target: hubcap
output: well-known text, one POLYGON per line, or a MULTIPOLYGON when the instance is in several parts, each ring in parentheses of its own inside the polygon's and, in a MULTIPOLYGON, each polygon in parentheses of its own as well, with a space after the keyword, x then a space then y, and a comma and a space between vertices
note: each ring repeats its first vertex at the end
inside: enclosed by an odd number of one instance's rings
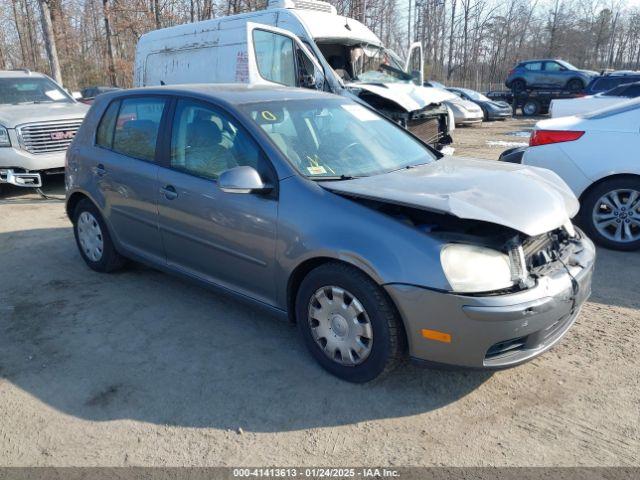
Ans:
POLYGON ((308 319, 314 339, 328 358, 342 365, 353 366, 363 363, 371 352, 373 344, 373 333, 370 320, 363 306, 356 297, 344 289, 334 286, 326 286, 317 290, 310 299, 308 311, 308 319))
POLYGON ((86 256, 93 262, 97 262, 102 258, 104 245, 102 232, 99 224, 95 218, 90 212, 84 211, 79 216, 77 225, 78 237, 81 247, 86 256))
POLYGON ((632 242, 640 239, 640 192, 633 189, 620 189, 609 192, 601 197, 595 205, 592 215, 592 220, 595 227, 600 234, 606 238, 615 242, 626 243, 632 242))

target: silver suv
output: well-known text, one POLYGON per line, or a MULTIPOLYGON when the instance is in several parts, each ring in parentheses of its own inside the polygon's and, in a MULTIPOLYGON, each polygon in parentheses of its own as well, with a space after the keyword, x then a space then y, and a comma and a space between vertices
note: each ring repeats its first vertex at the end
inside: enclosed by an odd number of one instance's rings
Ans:
POLYGON ((41 174, 64 173, 65 152, 80 126, 89 107, 75 101, 61 86, 45 75, 22 70, 20 71, 0 71, 0 184, 7 183, 27 187, 38 187, 42 185, 41 174))

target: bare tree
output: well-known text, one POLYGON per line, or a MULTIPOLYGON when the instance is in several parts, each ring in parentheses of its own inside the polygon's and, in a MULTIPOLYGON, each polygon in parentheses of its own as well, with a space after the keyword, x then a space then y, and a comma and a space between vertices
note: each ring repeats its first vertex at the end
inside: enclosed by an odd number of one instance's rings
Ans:
POLYGON ((42 28, 45 46, 50 67, 51 75, 54 80, 60 84, 62 84, 62 76, 55 39, 50 10, 50 0, 38 0, 40 8, 42 28))

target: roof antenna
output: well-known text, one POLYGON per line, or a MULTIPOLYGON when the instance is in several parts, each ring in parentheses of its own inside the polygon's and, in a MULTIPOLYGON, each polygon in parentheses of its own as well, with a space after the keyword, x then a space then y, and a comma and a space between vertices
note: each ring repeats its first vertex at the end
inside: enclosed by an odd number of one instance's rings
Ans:
POLYGON ((164 81, 162 80, 161 79, 160 84, 161 86, 165 86, 166 85, 164 81))
POLYGON ((345 16, 344 19, 345 17, 345 23, 344 27, 348 30, 351 31, 351 28, 349 24, 348 23, 348 17, 345 16))

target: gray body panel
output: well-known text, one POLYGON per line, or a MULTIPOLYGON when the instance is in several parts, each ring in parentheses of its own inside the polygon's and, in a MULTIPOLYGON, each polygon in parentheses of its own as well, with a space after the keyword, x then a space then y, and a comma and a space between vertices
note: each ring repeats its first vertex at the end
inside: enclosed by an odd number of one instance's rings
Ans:
POLYGON ((564 70, 550 70, 549 65, 556 65, 558 60, 552 59, 542 59, 523 62, 513 69, 504 83, 509 89, 515 80, 525 80, 527 87, 544 88, 566 88, 571 81, 575 79, 581 81, 586 88, 591 80, 600 75, 595 71, 568 68, 564 70), (542 69, 538 70, 529 70, 520 65, 542 63, 542 69))
MULTIPOLYGON (((564 270, 556 272, 559 279, 540 282, 536 287, 517 294, 465 297, 444 292, 451 289, 440 264, 440 251, 449 239, 429 234, 351 197, 360 196, 503 225, 526 232, 557 228, 572 215, 573 199, 565 198, 562 184, 545 172, 493 163, 493 171, 481 162, 452 158, 421 167, 350 181, 312 181, 298 174, 260 128, 245 117, 236 104, 268 100, 279 101, 327 96, 316 92, 267 87, 189 86, 103 94, 96 101, 70 149, 67 181, 69 205, 81 194, 93 201, 102 213, 119 252, 161 268, 234 293, 284 313, 290 308, 289 287, 295 271, 306 263, 333 258, 359 268, 387 290, 402 316, 412 357, 460 365, 493 368, 522 362, 548 348, 547 342, 525 357, 504 365, 479 362, 478 350, 467 350, 466 344, 485 328, 478 325, 492 324, 476 347, 486 350, 485 343, 506 340, 519 328, 515 323, 535 300, 552 298, 544 317, 530 324, 529 333, 549 325, 553 319, 566 313, 566 302, 552 299, 575 298, 565 293, 571 277, 564 270), (143 93, 201 99, 226 110, 243 124, 273 166, 275 189, 269 193, 237 194, 222 192, 215 180, 207 180, 147 162, 130 159, 93 145, 98 121, 112 99, 143 93), (453 328, 458 344, 449 347, 448 354, 438 353, 440 346, 421 338, 421 328, 453 328), (465 312, 466 306, 496 307, 487 320, 476 319, 483 312, 465 312), (555 211, 554 221, 541 215, 544 208, 555 211), (162 191, 170 185, 176 192, 168 198, 162 191), (105 173, 97 176, 95 166, 103 165, 105 173), (513 182, 507 190, 496 184, 513 182), (533 209, 533 198, 543 206, 533 209), (521 309, 509 306, 524 304, 521 309), (507 195, 517 191, 520 196, 507 195)), ((583 238, 582 248, 586 253, 572 274, 589 279, 594 257, 592 243, 583 238)), ((584 279, 581 291, 587 293, 589 281, 584 279)), ((585 299, 581 297, 572 304, 577 308, 585 299)))

